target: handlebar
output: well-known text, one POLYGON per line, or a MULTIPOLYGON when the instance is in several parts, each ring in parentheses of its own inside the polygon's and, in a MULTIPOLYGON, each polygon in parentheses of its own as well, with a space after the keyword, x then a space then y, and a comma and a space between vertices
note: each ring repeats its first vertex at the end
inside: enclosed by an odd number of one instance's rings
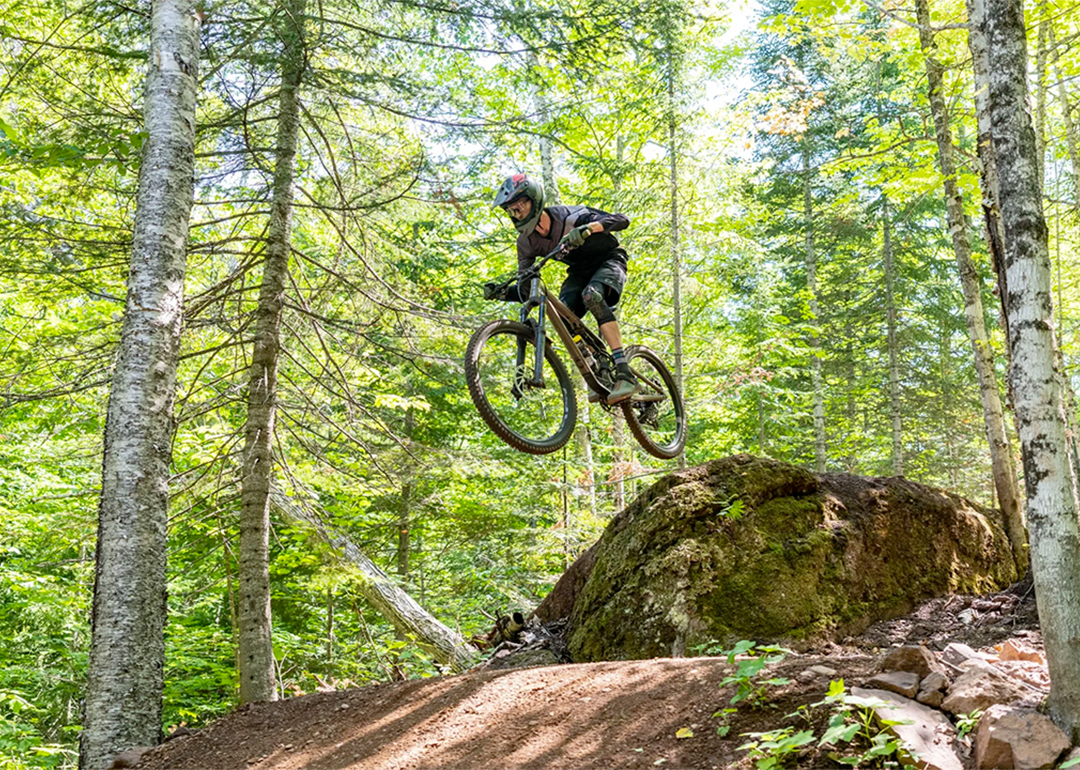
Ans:
MULTIPOLYGON (((507 299, 506 295, 511 286, 530 280, 538 276, 545 265, 553 259, 559 259, 571 250, 570 245, 561 240, 556 248, 536 261, 529 269, 508 279, 502 283, 492 282, 484 284, 484 299, 503 300, 507 299)), ((585 231, 582 237, 587 238, 590 233, 585 231)))

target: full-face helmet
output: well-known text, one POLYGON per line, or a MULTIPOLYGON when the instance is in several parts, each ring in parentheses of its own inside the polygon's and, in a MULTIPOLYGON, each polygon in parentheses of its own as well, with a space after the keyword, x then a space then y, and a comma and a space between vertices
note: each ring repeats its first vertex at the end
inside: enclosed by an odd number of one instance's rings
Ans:
POLYGON ((513 221, 516 228, 522 234, 531 235, 539 222, 544 206, 544 191, 540 182, 529 178, 524 173, 519 173, 508 176, 501 185, 493 202, 493 206, 498 206, 508 213, 513 221), (531 203, 531 207, 519 218, 508 210, 509 205, 521 199, 526 199, 531 203))

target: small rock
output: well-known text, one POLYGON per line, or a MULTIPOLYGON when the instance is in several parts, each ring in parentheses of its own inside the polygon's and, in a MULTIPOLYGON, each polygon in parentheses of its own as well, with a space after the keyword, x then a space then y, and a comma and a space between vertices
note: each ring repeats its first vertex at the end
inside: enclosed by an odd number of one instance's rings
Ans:
POLYGON ((945 698, 945 693, 938 690, 930 690, 928 691, 920 690, 916 697, 917 701, 933 708, 940 708, 945 698))
POLYGON ((350 704, 348 703, 343 703, 337 708, 340 710, 346 710, 350 708, 350 704))
POLYGON ((796 679, 798 682, 806 684, 812 682, 817 679, 817 674, 808 669, 800 672, 796 675, 796 679))
POLYGON ((1010 639, 1003 644, 999 652, 999 659, 1003 661, 1025 661, 1042 665, 1046 665, 1046 660, 1042 653, 1022 641, 1010 639))
POLYGON ((948 687, 949 681, 946 675, 939 671, 932 671, 921 680, 919 686, 919 690, 932 691, 940 691, 944 692, 948 687))
POLYGON ((1017 660, 1003 661, 995 661, 993 665, 1010 677, 1030 685, 1044 691, 1049 691, 1050 685, 1050 679, 1046 666, 1030 662, 1017 660))
POLYGON ((903 671, 894 671, 879 674, 871 678, 868 682, 869 687, 890 691, 904 696, 908 698, 914 698, 918 690, 919 678, 916 674, 903 671))
POLYGON ((888 732, 900 738, 906 747, 904 764, 927 770, 962 770, 963 763, 953 746, 956 733, 950 721, 940 712, 890 692, 856 687, 851 691, 854 696, 879 699, 883 704, 873 707, 877 718, 894 722, 910 722, 910 724, 892 724, 885 727, 888 732))
POLYGON ((1020 684, 1012 680, 993 666, 981 660, 970 660, 965 665, 967 670, 951 684, 948 695, 941 706, 944 710, 956 715, 969 713, 976 709, 986 709, 995 704, 1008 704, 1027 698, 1030 692, 1020 684))
POLYGON ((819 676, 832 678, 837 675, 837 671, 830 667, 822 665, 814 665, 807 670, 819 676))
POLYGON ((961 643, 954 642, 947 645, 941 654, 942 659, 949 663, 957 666, 967 660, 975 659, 979 658, 978 654, 968 645, 961 643))
POLYGON ((976 767, 980 770, 989 770, 993 768, 1013 768, 1017 770, 1048 770, 1054 766, 1058 759, 1070 746, 1070 739, 1048 717, 1031 709, 1018 709, 1000 705, 994 705, 987 709, 980 719, 976 729, 975 744, 976 767))
POLYGON ((979 618, 979 612, 971 608, 967 608, 958 613, 957 617, 959 621, 965 625, 971 625, 979 618))
POLYGON ((910 672, 917 675, 920 680, 925 677, 932 671, 940 671, 942 667, 931 652, 921 645, 905 645, 890 651, 883 660, 881 666, 884 671, 910 672))

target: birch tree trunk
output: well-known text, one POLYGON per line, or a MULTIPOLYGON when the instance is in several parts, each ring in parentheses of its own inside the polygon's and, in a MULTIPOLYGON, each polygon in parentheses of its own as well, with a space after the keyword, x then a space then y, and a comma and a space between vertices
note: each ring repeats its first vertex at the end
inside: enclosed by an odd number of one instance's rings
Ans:
MULTIPOLYGON (((551 115, 547 97, 542 87, 530 79, 530 90, 537 116, 539 136, 539 146, 541 162, 542 179, 546 195, 545 196, 549 205, 561 203, 554 167, 554 147, 552 139, 547 133, 551 115)), ((539 67, 539 60, 535 51, 530 51, 527 55, 527 64, 530 70, 537 71, 539 67)), ((534 77, 539 77, 538 72, 534 77)))
POLYGON ((889 408, 892 425, 892 463, 894 476, 903 476, 902 416, 900 399, 898 351, 897 314, 895 299, 895 279, 896 273, 891 235, 891 223, 887 197, 882 198, 883 252, 887 318, 887 342, 889 362, 889 408))
MULTIPOLYGON (((1055 77, 1063 118, 1067 148, 1070 160, 1071 175, 1074 183, 1074 211, 1080 219, 1080 152, 1075 124, 1072 118, 1067 89, 1058 66, 1055 61, 1055 77)), ((1058 359, 1058 371, 1063 387, 1071 459, 1075 475, 1080 477, 1080 424, 1076 411, 1076 396, 1065 368, 1063 353, 1059 338, 1057 351, 1058 359)), ((1053 22, 1048 20, 1046 23, 1051 45, 1056 48, 1056 39, 1053 22)), ((1063 311, 1062 303, 1058 301, 1058 312, 1063 311)))
POLYGON ((1036 140, 1036 153, 1039 160, 1038 167, 1038 181, 1040 190, 1044 188, 1046 146, 1046 128, 1047 116, 1046 95, 1048 24, 1046 16, 1045 2, 1040 2, 1035 69, 1036 87, 1035 132, 1036 140))
POLYGON ((921 47, 925 57, 930 106, 934 121, 939 163, 943 179, 947 216, 965 304, 965 313, 969 335, 973 348, 994 481, 1018 572, 1025 575, 1027 568, 1026 535, 1023 528, 1015 469, 1005 426, 1004 416, 995 369, 993 352, 986 329, 981 293, 981 281, 972 258, 961 192, 957 180, 955 153, 944 91, 943 67, 935 57, 936 46, 930 24, 929 0, 915 0, 921 47))
POLYGON ((1054 368, 1055 344, 1051 311, 1051 287, 1047 229, 1041 205, 1035 135, 1026 108, 1026 44, 1023 11, 1020 0, 987 0, 986 29, 991 68, 989 93, 993 143, 1001 182, 999 199, 1005 235, 1010 347, 1012 351, 1010 373, 1018 418, 1025 473, 1032 568, 1051 681, 1048 705, 1051 718, 1076 741, 1080 736, 1080 530, 1077 519, 1078 503, 1067 448, 1060 384, 1054 368))
MULTIPOLYGON (((1000 183, 992 135, 989 96, 989 82, 990 62, 985 31, 985 0, 966 0, 970 23, 969 36, 969 49, 972 55, 976 92, 975 99, 978 130, 977 150, 980 161, 980 185, 982 190, 985 234, 996 276, 1001 306, 1002 327, 1008 339, 1008 288, 1005 264, 1005 238, 999 205, 1000 183)), ((1012 449, 1003 423, 1001 440, 1005 446, 1002 463, 1008 465, 1001 476, 995 471, 995 488, 1019 574, 1025 574, 1030 564, 1012 449)), ((1007 354, 1007 363, 1011 366, 1011 357, 1007 354)))
POLYGON ((166 590, 166 536, 176 374, 181 331, 186 252, 193 195, 199 23, 193 0, 158 0, 152 4, 150 52, 144 99, 144 124, 148 135, 141 162, 131 261, 120 343, 108 402, 98 526, 90 656, 78 764, 84 770, 104 770, 114 754, 133 747, 158 744, 161 736, 166 590))
POLYGON ((342 534, 327 527, 320 516, 301 507, 293 500, 276 490, 272 494, 272 503, 286 521, 312 527, 324 541, 333 547, 343 562, 357 569, 362 578, 359 588, 364 597, 404 638, 413 640, 437 661, 455 671, 463 671, 475 662, 477 650, 459 633, 443 624, 420 606, 411 596, 393 582, 388 575, 370 560, 356 544, 342 534))
POLYGON ((303 30, 304 0, 289 0, 282 16, 281 38, 284 43, 278 117, 276 155, 270 222, 267 236, 263 274, 256 314, 255 340, 249 373, 248 401, 241 497, 239 568, 240 600, 240 703, 277 699, 277 692, 271 628, 269 563, 269 500, 273 471, 273 444, 283 303, 290 253, 293 192, 299 121, 299 91, 305 65, 303 30))
POLYGON ((826 471, 827 459, 824 408, 824 392, 821 360, 820 355, 820 332, 818 321, 820 313, 817 295, 816 270, 817 266, 815 235, 814 230, 810 156, 807 141, 804 137, 802 151, 802 167, 804 186, 804 229, 805 262, 810 315, 810 329, 809 346, 810 350, 813 390, 813 413, 815 468, 816 472, 822 473, 826 471))

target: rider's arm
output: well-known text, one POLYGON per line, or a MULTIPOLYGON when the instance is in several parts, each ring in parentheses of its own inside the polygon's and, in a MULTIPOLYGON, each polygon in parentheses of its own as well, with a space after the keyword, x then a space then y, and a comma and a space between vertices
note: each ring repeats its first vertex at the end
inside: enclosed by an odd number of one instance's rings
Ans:
POLYGON ((587 207, 588 214, 583 217, 579 218, 578 224, 583 224, 587 223, 591 225, 594 233, 601 232, 610 232, 619 231, 627 228, 630 221, 628 217, 620 213, 610 213, 597 209, 591 207, 587 207), (599 225, 601 229, 597 230, 595 225, 599 225))

